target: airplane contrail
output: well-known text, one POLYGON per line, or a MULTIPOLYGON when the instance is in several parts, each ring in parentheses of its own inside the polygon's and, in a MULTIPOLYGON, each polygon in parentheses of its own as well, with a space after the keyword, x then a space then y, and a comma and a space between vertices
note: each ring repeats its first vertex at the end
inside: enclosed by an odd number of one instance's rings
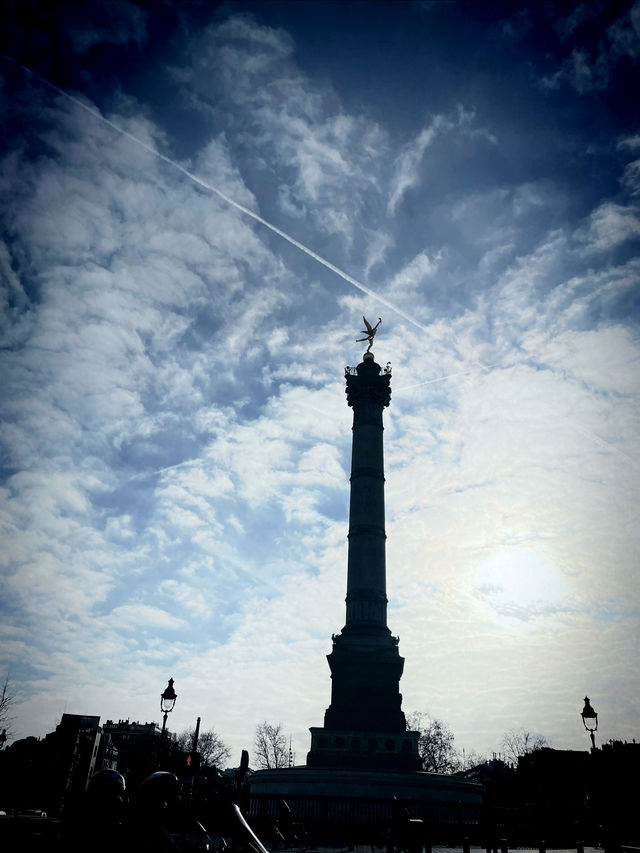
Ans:
POLYGON ((408 322, 424 331, 428 328, 377 293, 270 222, 230 197, 214 186, 191 172, 181 165, 104 116, 98 111, 88 106, 79 99, 65 91, 36 72, 1 51, 0 55, 32 76, 114 130, 176 169, 198 185, 214 193, 228 204, 258 222, 361 291, 396 313, 408 322))
POLYGON ((564 420, 575 429, 591 439, 607 450, 616 454, 629 462, 635 467, 639 467, 638 459, 632 457, 614 444, 608 441, 590 430, 567 419, 564 420))
MULTIPOLYGON (((576 423, 568 418, 562 418, 571 427, 597 443, 608 451, 617 455, 631 463, 635 469, 640 466, 638 459, 634 458, 622 450, 613 443, 608 441, 582 425, 576 423)), ((455 377, 467 375, 474 372, 479 368, 484 370, 499 366, 501 362, 485 365, 478 363, 470 369, 450 374, 432 379, 422 382, 404 386, 393 390, 394 395, 406 391, 447 380, 455 377)))
POLYGON ((479 363, 476 363, 472 368, 432 379, 422 382, 404 386, 393 390, 393 394, 397 394, 409 390, 440 382, 460 376, 464 376, 474 372, 479 368, 483 370, 498 366, 501 363, 496 363, 487 365, 479 363))

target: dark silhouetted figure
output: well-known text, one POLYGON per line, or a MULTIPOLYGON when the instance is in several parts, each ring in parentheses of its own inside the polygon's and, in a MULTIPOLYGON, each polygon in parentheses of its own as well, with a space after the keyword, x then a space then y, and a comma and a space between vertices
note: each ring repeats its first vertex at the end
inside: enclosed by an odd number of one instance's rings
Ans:
POLYGON ((98 853, 129 850, 128 813, 128 805, 125 778, 114 769, 105 769, 95 773, 91 778, 86 792, 73 809, 65 818, 66 830, 69 849, 73 851, 85 851, 89 849, 98 853))

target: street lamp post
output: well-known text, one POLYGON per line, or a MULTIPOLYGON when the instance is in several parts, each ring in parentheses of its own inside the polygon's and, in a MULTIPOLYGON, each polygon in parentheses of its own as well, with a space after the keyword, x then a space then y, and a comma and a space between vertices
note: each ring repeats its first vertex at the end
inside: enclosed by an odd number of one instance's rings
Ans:
POLYGON ((581 713, 582 720, 585 728, 589 733, 591 738, 592 750, 595 750, 595 733, 598 728, 598 716, 590 703, 589 698, 585 696, 584 703, 585 701, 584 707, 581 713))
POLYGON ((163 714, 163 721, 160 740, 160 760, 162 757, 167 719, 168 714, 173 710, 177 697, 177 695, 173 687, 174 679, 170 678, 167 686, 161 696, 161 702, 160 707, 163 714))

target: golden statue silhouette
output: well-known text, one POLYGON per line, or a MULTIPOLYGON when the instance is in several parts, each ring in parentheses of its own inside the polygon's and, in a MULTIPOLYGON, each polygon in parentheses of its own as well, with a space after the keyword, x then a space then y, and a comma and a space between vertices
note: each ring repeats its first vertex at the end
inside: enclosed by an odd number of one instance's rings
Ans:
POLYGON ((361 331, 366 337, 360 339, 356 339, 356 342, 363 342, 368 340, 369 342, 367 349, 365 354, 370 352, 372 344, 378 328, 381 322, 381 318, 378 318, 378 321, 373 328, 363 315, 363 320, 366 327, 366 329, 361 331))

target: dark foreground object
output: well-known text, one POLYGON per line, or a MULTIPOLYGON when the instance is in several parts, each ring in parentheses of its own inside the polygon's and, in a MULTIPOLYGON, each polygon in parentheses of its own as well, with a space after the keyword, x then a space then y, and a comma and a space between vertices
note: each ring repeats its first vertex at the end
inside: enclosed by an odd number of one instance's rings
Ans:
POLYGON ((269 853, 246 822, 237 805, 233 804, 227 808, 223 822, 224 835, 204 826, 187 811, 179 813, 167 809, 165 815, 153 817, 139 812, 124 812, 115 821, 109 816, 99 816, 89 813, 64 820, 45 817, 23 816, 0 816, 0 849, 5 853, 28 853, 42 851, 49 853, 139 853, 221 853, 227 848, 244 853, 269 853))

